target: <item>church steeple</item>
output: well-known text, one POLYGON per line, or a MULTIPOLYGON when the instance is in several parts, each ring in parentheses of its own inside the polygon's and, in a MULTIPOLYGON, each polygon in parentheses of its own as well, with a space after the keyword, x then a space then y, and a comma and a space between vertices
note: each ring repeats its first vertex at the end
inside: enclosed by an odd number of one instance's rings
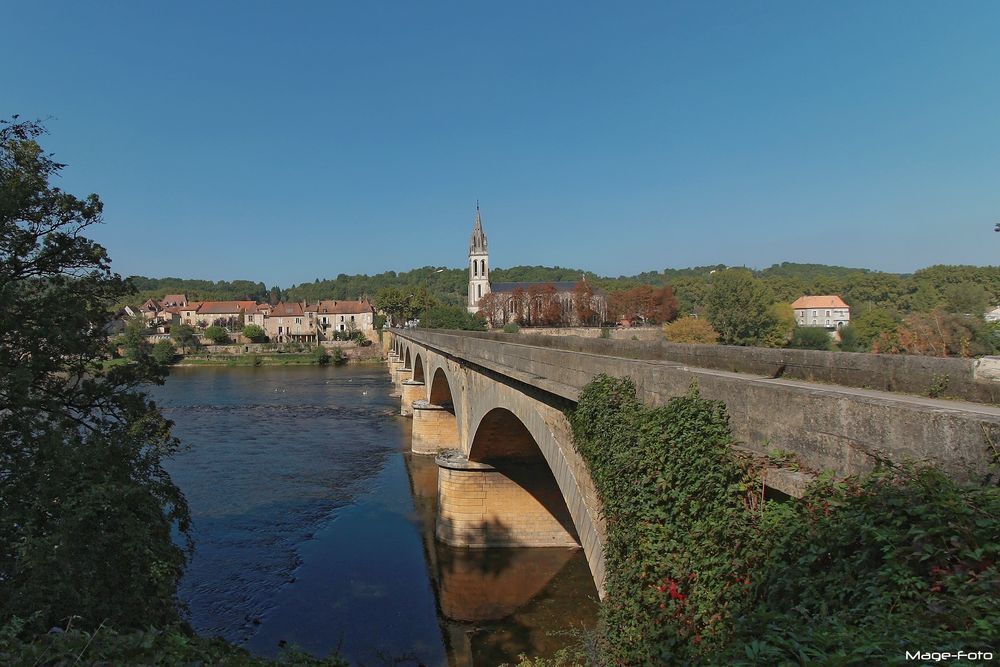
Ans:
POLYGON ((477 312, 479 300, 490 292, 488 255, 487 246, 487 238, 482 226, 482 220, 478 201, 477 200, 474 228, 470 239, 469 264, 468 310, 472 313, 477 312))
POLYGON ((481 215, 478 201, 477 201, 474 227, 470 241, 470 255, 474 253, 487 253, 487 239, 482 227, 481 215))

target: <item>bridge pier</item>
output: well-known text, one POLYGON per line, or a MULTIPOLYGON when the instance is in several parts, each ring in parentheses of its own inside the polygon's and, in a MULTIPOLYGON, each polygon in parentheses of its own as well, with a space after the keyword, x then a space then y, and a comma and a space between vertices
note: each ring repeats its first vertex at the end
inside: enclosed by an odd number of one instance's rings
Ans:
POLYGON ((469 548, 515 547, 579 547, 580 543, 570 515, 549 470, 543 462, 523 461, 505 461, 495 464, 471 461, 460 452, 453 450, 438 454, 438 513, 435 532, 437 539, 448 545, 469 548))
POLYGON ((436 454, 440 451, 459 448, 459 440, 456 417, 453 408, 449 405, 437 405, 424 400, 417 400, 412 403, 412 419, 411 452, 418 454, 436 454))
POLYGON ((425 386, 423 381, 408 379, 401 383, 401 407, 400 414, 403 416, 411 416, 414 414, 413 407, 413 402, 422 399, 425 393, 425 386))
POLYGON ((401 366, 395 370, 394 379, 397 390, 402 394, 402 384, 411 378, 413 369, 401 366))
POLYGON ((394 353, 389 355, 388 364, 388 369, 391 381, 393 382, 393 388, 389 395, 395 397, 400 395, 398 387, 396 385, 396 372, 402 365, 402 360, 394 353))

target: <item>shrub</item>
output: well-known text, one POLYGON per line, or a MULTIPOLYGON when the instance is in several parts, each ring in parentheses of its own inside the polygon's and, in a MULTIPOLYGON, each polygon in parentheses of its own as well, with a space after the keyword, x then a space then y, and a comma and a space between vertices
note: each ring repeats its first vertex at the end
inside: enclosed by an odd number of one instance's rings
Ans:
POLYGON ((676 320, 663 328, 665 339, 670 342, 696 344, 717 344, 719 335, 707 320, 694 317, 685 317, 676 320))
POLYGON ((176 355, 176 352, 172 342, 168 340, 160 340, 152 347, 152 358, 158 363, 166 365, 172 363, 176 355))
POLYGON ((319 345, 312 353, 316 363, 319 365, 324 366, 330 364, 331 358, 326 349, 319 345))
POLYGON ((827 330, 821 327, 796 327, 793 331, 791 339, 788 343, 787 347, 795 349, 826 350, 830 350, 833 342, 827 330))
POLYGON ((242 335, 249 340, 255 343, 261 342, 266 339, 266 332, 262 327, 256 324, 248 324, 242 331, 242 335))
POLYGON ((503 332, 511 334, 518 333, 521 327, 515 322, 511 322, 504 325, 502 329, 503 332))
POLYGON ((228 332, 222 327, 218 325, 210 325, 204 332, 204 336, 216 344, 221 344, 227 342, 229 339, 228 332))

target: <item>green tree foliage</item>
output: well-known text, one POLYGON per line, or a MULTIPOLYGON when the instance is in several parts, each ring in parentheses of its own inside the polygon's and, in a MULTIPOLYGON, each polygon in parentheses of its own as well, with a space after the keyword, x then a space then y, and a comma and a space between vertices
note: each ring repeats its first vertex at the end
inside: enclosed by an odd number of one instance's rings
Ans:
POLYGON ((950 312, 978 317, 982 317, 989 309, 991 297, 987 289, 980 285, 970 282, 964 282, 950 285, 946 288, 944 294, 944 302, 950 312))
POLYGON ((172 342, 168 340, 161 340, 153 345, 151 355, 156 362, 164 365, 172 363, 176 355, 176 351, 172 342))
POLYGON ((864 351, 871 350, 874 343, 880 340, 894 339, 900 323, 900 319, 888 311, 879 309, 872 309, 852 316, 851 326, 855 332, 858 345, 864 351))
POLYGON ((204 336, 214 343, 217 344, 221 344, 226 342, 230 339, 228 333, 224 327, 217 325, 211 325, 205 329, 204 336))
POLYGON ((170 337, 180 346, 185 354, 192 348, 199 346, 198 338, 193 328, 190 325, 182 324, 171 327, 170 337))
POLYGON ((739 638, 717 661, 726 664, 902 664, 905 650, 949 651, 995 649, 1000 633, 1000 543, 1000 488, 958 485, 934 469, 882 472, 861 480, 851 479, 841 483, 825 481, 813 486, 804 499, 783 506, 769 505, 770 515, 762 525, 761 540, 770 547, 753 582, 752 610, 737 621, 736 633, 739 638))
POLYGON ((775 303, 770 308, 770 312, 774 323, 770 330, 764 339, 763 344, 769 347, 783 347, 792 339, 793 333, 797 325, 794 310, 789 303, 775 303))
POLYGON ((720 336, 720 343, 734 345, 762 345, 775 325, 775 318, 770 309, 773 299, 768 289, 762 284, 753 278, 751 272, 741 269, 731 269, 716 272, 712 277, 712 283, 706 299, 707 317, 720 336))
POLYGON ((425 310, 422 314, 418 325, 422 328, 447 329, 481 331, 485 330, 485 321, 481 318, 477 317, 461 307, 449 306, 438 306, 425 310))
POLYGON ((143 318, 139 317, 129 319, 121 336, 121 345, 124 351, 124 357, 132 361, 137 361, 150 353, 150 346, 144 335, 146 330, 146 324, 143 318))
POLYGON ((840 330, 840 335, 841 339, 839 343, 839 350, 846 352, 860 352, 864 351, 859 339, 856 327, 853 325, 848 325, 840 330))
POLYGON ((44 129, 33 122, 13 122, 0 125, 0 331, 18 334, 0 336, 0 620, 16 616, 32 619, 23 632, 45 630, 78 615, 77 627, 94 629, 104 620, 125 629, 178 621, 175 589, 186 555, 171 540, 172 529, 186 536, 190 520, 184 497, 163 468, 161 460, 178 449, 167 422, 136 388, 145 383, 162 381, 162 367, 143 355, 134 363, 103 370, 101 362, 111 354, 104 332, 116 304, 130 295, 129 285, 113 272, 105 249, 84 236, 88 227, 101 221, 102 204, 95 194, 81 199, 49 185, 62 169, 37 143, 44 129))
POLYGON ((242 335, 254 343, 261 342, 266 339, 266 332, 260 325, 254 324, 249 324, 243 328, 242 335))
POLYGON ((137 290, 134 294, 128 295, 119 305, 129 304, 134 305, 143 303, 149 298, 160 299, 169 294, 186 294, 190 301, 219 300, 245 300, 268 301, 269 293, 263 283, 246 280, 219 281, 173 278, 150 278, 142 276, 131 276, 129 280, 137 290))
POLYGON ((827 330, 821 327, 796 327, 793 331, 791 338, 786 346, 795 349, 801 349, 820 350, 827 351, 832 349, 832 340, 827 330))

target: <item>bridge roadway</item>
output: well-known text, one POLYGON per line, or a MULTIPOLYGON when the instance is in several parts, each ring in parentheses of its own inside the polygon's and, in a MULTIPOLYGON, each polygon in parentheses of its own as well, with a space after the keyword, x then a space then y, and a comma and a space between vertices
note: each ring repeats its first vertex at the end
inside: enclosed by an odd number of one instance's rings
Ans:
MULTIPOLYGON (((413 417, 413 451, 436 455, 439 468, 437 538, 445 543, 473 548, 503 546, 583 546, 599 592, 604 586, 603 546, 605 529, 599 502, 586 466, 574 450, 564 410, 575 403, 582 388, 600 373, 632 378, 642 401, 656 406, 686 392, 694 381, 704 397, 725 401, 738 446, 762 456, 775 449, 793 452, 804 469, 847 475, 869 470, 879 461, 933 461, 957 479, 986 479, 1000 439, 1000 408, 990 405, 696 367, 668 360, 627 358, 635 352, 623 343, 620 356, 559 348, 560 341, 532 344, 535 337, 523 334, 502 337, 472 333, 393 329, 386 338, 390 369, 402 400, 401 414, 413 417)), ((770 469, 764 483, 795 496, 807 480, 803 473, 770 469)))

